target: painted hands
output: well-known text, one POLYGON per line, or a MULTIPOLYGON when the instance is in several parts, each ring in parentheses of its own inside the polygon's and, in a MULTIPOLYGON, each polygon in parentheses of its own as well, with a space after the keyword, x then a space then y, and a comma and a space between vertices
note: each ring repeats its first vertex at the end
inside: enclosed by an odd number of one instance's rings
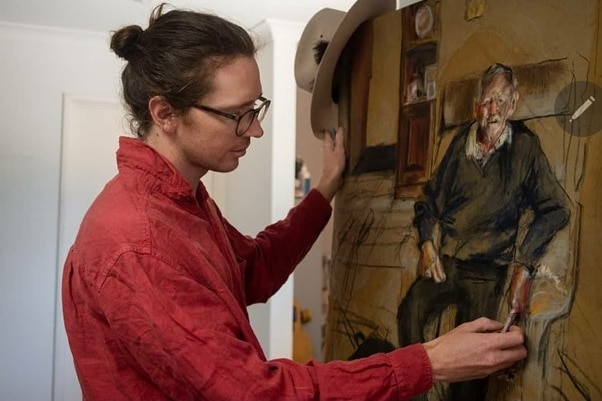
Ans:
POLYGON ((434 381, 441 381, 452 382, 476 379, 485 377, 497 371, 507 368, 527 356, 527 351, 524 345, 524 335, 520 328, 513 325, 507 333, 498 333, 503 326, 500 322, 482 317, 473 321, 462 324, 451 331, 423 345, 431 362, 434 381))
POLYGON ((432 241, 428 240, 421 245, 418 265, 419 275, 428 279, 433 279, 436 283, 440 283, 446 281, 446 275, 439 256, 432 241))
POLYGON ((528 312, 528 308, 531 283, 535 274, 535 270, 519 263, 512 263, 513 272, 509 289, 508 305, 509 315, 502 331, 507 331, 512 323, 513 325, 520 320, 525 319, 528 312))
POLYGON ((336 192, 342 183, 342 176, 345 169, 346 162, 345 157, 344 134, 343 130, 340 126, 336 131, 334 141, 329 132, 325 131, 322 139, 323 145, 323 171, 319 182, 316 188, 328 201, 332 200, 336 192))

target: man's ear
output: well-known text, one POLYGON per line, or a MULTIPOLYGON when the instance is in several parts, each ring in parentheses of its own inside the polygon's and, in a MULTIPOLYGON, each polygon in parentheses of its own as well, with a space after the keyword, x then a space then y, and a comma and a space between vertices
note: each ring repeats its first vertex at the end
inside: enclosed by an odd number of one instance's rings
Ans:
POLYGON ((155 96, 150 99, 148 104, 150 115, 153 121, 153 123, 163 131, 167 133, 173 132, 176 126, 177 120, 177 116, 173 107, 163 96, 155 96))
POLYGON ((512 95, 511 104, 511 106, 508 112, 508 117, 512 116, 512 115, 515 111, 517 107, 519 97, 519 93, 516 91, 514 91, 512 95))

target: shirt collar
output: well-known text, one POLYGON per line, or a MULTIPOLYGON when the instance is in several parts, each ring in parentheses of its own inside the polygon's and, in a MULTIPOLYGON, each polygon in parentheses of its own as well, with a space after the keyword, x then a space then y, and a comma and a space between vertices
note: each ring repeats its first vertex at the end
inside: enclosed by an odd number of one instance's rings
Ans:
POLYGON ((482 160, 489 157, 494 153, 506 143, 511 144, 512 140, 512 129, 511 125, 507 123, 504 130, 497 140, 492 151, 488 154, 484 154, 480 149, 477 142, 477 137, 478 123, 474 122, 471 126, 469 130, 468 137, 466 143, 466 153, 467 157, 476 159, 477 160, 482 160))
MULTIPOLYGON (((136 170, 145 174, 145 182, 153 187, 154 190, 164 193, 173 198, 194 198, 190 184, 184 178, 172 163, 154 149, 141 140, 130 137, 119 137, 119 148, 117 152, 117 164, 119 172, 123 173, 128 170, 136 170)), ((199 187, 203 186, 199 183, 199 187)))

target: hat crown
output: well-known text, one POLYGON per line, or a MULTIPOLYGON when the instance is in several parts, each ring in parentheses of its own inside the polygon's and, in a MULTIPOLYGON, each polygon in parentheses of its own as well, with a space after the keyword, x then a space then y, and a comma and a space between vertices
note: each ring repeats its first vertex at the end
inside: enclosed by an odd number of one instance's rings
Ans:
POLYGON ((308 92, 312 92, 314 83, 325 49, 332 39, 340 24, 343 20, 346 14, 344 11, 328 8, 324 8, 316 13, 309 21, 305 27, 301 36, 298 46, 295 59, 295 77, 297 85, 302 89, 308 92))
POLYGON ((348 12, 326 8, 321 10, 312 17, 306 26, 301 36, 295 59, 295 78, 298 86, 302 89, 312 93, 311 106, 311 126, 315 136, 321 139, 324 131, 336 128, 338 124, 338 107, 332 97, 332 89, 333 77, 337 63, 342 52, 352 35, 362 23, 395 9, 397 0, 357 0, 351 7, 348 12), (317 52, 323 49, 323 57, 316 57, 317 52))

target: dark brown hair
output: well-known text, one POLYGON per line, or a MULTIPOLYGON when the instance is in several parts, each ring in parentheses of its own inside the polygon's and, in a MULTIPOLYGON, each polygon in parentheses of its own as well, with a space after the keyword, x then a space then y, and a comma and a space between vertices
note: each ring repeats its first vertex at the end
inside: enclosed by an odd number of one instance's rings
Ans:
POLYGON ((152 121, 148 108, 148 101, 155 96, 162 96, 178 111, 184 111, 200 100, 212 90, 212 79, 216 70, 239 56, 253 57, 257 49, 249 34, 241 27, 215 15, 183 10, 172 10, 163 14, 164 3, 154 9, 151 15, 148 28, 144 31, 140 26, 132 25, 121 28, 112 34, 110 46, 114 53, 127 61, 122 74, 123 97, 130 114, 130 123, 133 131, 141 138, 148 134, 152 121))

